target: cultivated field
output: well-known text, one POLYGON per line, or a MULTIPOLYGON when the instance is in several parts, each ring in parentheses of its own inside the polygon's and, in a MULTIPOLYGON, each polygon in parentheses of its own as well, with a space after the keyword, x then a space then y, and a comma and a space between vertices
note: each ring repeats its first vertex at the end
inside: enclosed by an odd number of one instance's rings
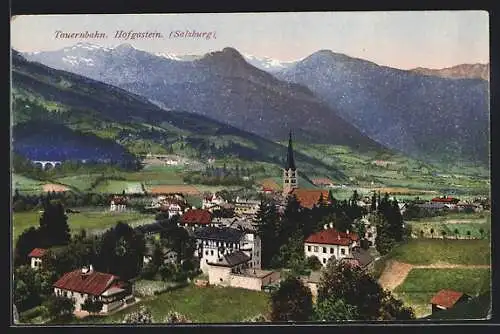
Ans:
MULTIPOLYGON (((142 219, 153 217, 153 215, 134 212, 125 212, 121 213, 109 212, 104 211, 99 211, 75 213, 68 214, 68 223, 70 228, 73 233, 77 233, 80 229, 93 230, 97 230, 106 229, 115 225, 119 221, 125 222, 131 224, 142 219)), ((26 229, 33 226, 38 228, 39 224, 39 220, 42 214, 37 211, 31 211, 29 212, 25 212, 13 213, 13 240, 17 240, 17 237, 26 229)))
POLYGON ((118 194, 123 192, 124 190, 126 194, 143 194, 142 185, 140 182, 113 180, 105 180, 97 185, 93 190, 98 193, 107 193, 118 194))
POLYGON ((491 281, 491 276, 490 269, 484 268, 452 268, 444 269, 414 268, 409 273, 404 282, 393 291, 397 297, 403 300, 407 304, 412 306, 416 312, 418 316, 422 317, 431 313, 431 308, 430 301, 437 292, 443 289, 450 289, 465 293, 471 296, 475 296, 490 289, 491 281))
POLYGON ((16 189, 21 193, 26 193, 30 194, 35 193, 39 193, 43 190, 42 189, 44 182, 43 182, 25 177, 18 174, 12 174, 12 190, 15 191, 16 189))
POLYGON ((61 184, 67 185, 76 189, 83 192, 90 191, 92 185, 101 174, 82 174, 80 175, 68 176, 56 179, 55 181, 61 184))
POLYGON ((200 194, 200 190, 198 190, 195 186, 191 185, 159 185, 157 186, 152 186, 146 187, 146 191, 149 193, 153 194, 176 193, 182 193, 188 195, 198 195, 200 194))
POLYGON ((140 305, 146 305, 151 311, 155 322, 161 322, 170 311, 176 311, 185 315, 194 322, 201 323, 210 323, 239 322, 247 318, 255 316, 259 314, 267 314, 269 305, 268 295, 262 292, 252 291, 251 290, 222 287, 207 287, 201 288, 190 285, 190 286, 167 292, 161 294, 153 297, 147 298, 135 305, 122 311, 106 317, 89 317, 79 320, 75 320, 75 323, 117 323, 121 322, 125 314, 132 312, 138 309, 140 305))

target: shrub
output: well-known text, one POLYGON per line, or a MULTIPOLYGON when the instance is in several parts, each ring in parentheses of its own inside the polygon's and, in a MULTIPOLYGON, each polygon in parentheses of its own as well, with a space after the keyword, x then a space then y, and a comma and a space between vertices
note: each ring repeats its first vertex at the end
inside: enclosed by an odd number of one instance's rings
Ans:
POLYGON ((165 318, 163 322, 166 323, 191 323, 192 321, 186 317, 186 316, 174 311, 175 312, 169 312, 169 313, 165 318))
POLYGON ((152 323, 153 321, 152 315, 150 310, 148 308, 143 305, 142 304, 138 311, 130 313, 125 315, 122 322, 125 323, 139 324, 152 323))

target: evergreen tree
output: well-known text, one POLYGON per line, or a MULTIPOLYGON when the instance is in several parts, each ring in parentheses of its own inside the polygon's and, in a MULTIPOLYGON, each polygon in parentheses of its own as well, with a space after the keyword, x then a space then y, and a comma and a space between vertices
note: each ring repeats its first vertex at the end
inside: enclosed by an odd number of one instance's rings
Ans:
POLYGON ((278 223, 278 214, 275 201, 270 200, 262 200, 258 211, 254 219, 254 222, 257 226, 257 232, 261 240, 261 260, 264 267, 270 266, 272 257, 277 254, 280 247, 278 223))
POLYGON ((50 246, 59 245, 65 245, 69 243, 70 239, 70 229, 67 220, 68 218, 62 205, 59 201, 52 201, 45 203, 44 210, 39 222, 40 224, 40 232, 44 241, 50 246))
POLYGON ((371 203, 370 210, 371 212, 375 212, 377 209, 377 197, 375 192, 374 192, 371 199, 371 203))
POLYGON ((292 276, 291 276, 280 283, 279 289, 274 292, 271 297, 271 303, 272 307, 271 318, 272 321, 305 321, 309 320, 312 314, 312 295, 310 290, 298 279, 292 276))

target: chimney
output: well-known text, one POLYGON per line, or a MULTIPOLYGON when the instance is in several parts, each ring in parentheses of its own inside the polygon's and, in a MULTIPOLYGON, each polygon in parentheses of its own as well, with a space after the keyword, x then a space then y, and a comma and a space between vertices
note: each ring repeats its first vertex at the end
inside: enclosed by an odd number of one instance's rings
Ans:
POLYGON ((333 226, 333 222, 330 222, 329 225, 330 229, 331 228, 335 227, 333 226))
POLYGON ((337 239, 340 240, 340 234, 337 234, 337 239))
POLYGON ((325 230, 328 229, 328 224, 324 224, 324 228, 325 230))
POLYGON ((349 230, 347 230, 346 233, 349 234, 349 230))

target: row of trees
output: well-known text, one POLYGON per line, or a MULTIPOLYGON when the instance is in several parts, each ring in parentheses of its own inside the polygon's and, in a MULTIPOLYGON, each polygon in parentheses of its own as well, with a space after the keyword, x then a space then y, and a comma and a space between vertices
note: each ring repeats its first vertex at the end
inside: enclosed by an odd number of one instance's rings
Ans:
POLYGON ((13 198, 13 212, 19 212, 43 209, 44 203, 48 200, 58 200, 61 204, 67 208, 75 207, 94 206, 105 206, 109 205, 110 197, 109 195, 97 193, 86 193, 64 192, 48 192, 37 195, 30 195, 22 194, 16 189, 13 198))
POLYGON ((313 304, 311 291, 297 277, 291 276, 281 282, 279 289, 274 292, 271 297, 271 321, 306 321, 310 320, 321 321, 362 320, 366 321, 375 320, 409 320, 415 318, 413 310, 404 306, 402 302, 394 298, 390 292, 384 290, 373 277, 359 268, 339 261, 330 260, 324 270, 318 287, 318 300, 313 304))
POLYGON ((404 239, 410 237, 411 233, 409 226, 405 228, 403 218, 400 211, 398 203, 396 199, 390 200, 387 192, 382 199, 374 194, 372 198, 372 207, 376 201, 376 210, 372 211, 370 219, 372 223, 374 223, 377 229, 377 236, 375 242, 377 251, 382 255, 384 255, 391 251, 395 245, 404 239))

